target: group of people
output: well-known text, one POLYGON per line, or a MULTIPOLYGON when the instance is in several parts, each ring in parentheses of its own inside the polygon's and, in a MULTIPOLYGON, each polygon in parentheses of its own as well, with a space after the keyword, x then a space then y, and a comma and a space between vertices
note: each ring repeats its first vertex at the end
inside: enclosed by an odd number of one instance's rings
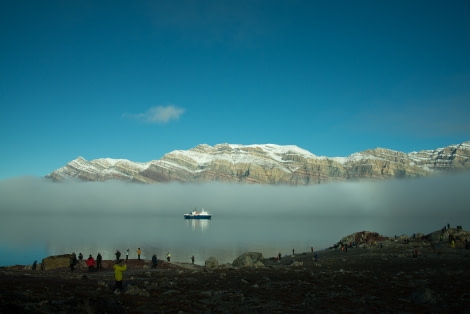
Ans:
MULTIPOLYGON (((114 291, 122 291, 123 289, 122 283, 123 279, 123 272, 127 270, 127 264, 121 258, 121 252, 117 249, 115 253, 116 260, 113 266, 114 272, 115 284, 114 291)), ((97 271, 102 270, 102 255, 98 253, 95 260, 92 254, 89 254, 89 257, 84 261, 88 267, 88 272, 93 272, 97 271)), ((83 260, 83 254, 79 252, 78 258, 74 251, 70 258, 70 268, 73 272, 79 261, 83 260)), ((157 268, 158 264, 158 259, 156 254, 153 254, 151 259, 152 263, 152 268, 157 268)), ((139 261, 142 253, 141 248, 137 248, 137 257, 139 261)), ((167 254, 167 261, 170 262, 171 258, 171 254, 169 251, 167 254)), ((126 262, 129 258, 129 248, 126 251, 126 262)), ((192 254, 191 259, 192 264, 194 264, 195 258, 192 254)))
MULTIPOLYGON (((98 271, 102 270, 102 255, 98 253, 95 261, 91 253, 88 258, 85 262, 88 267, 88 271, 91 272, 98 271), (95 268, 96 265, 96 270, 95 268)), ((78 260, 75 251, 71 254, 69 266, 72 272, 73 270, 74 272, 75 267, 78 263, 79 260, 83 260, 83 256, 81 252, 79 255, 78 260)))
MULTIPOLYGON (((121 252, 118 250, 117 249, 115 253, 116 259, 116 261, 119 261, 121 256, 121 252)), ((139 261, 141 256, 142 251, 140 247, 136 250, 138 259, 139 261)), ((129 259, 129 247, 126 251, 126 261, 130 260, 129 259)))

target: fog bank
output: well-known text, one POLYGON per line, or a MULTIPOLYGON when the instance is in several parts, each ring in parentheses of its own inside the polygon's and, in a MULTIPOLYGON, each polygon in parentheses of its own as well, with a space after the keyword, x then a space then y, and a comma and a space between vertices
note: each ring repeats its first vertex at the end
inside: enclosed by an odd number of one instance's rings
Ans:
POLYGON ((147 185, 118 182, 76 182, 56 183, 40 178, 18 178, 0 181, 0 265, 32 262, 35 253, 38 260, 46 256, 74 251, 95 254, 100 251, 106 259, 111 259, 115 250, 143 248, 145 254, 156 253, 160 256, 170 250, 175 259, 184 261, 194 254, 200 262, 214 254, 223 261, 229 262, 244 251, 259 251, 270 256, 276 255, 278 251, 289 252, 295 247, 298 251, 308 251, 311 245, 321 249, 332 245, 346 235, 363 230, 375 231, 387 236, 437 231, 445 224, 462 225, 466 230, 470 224, 469 196, 470 174, 464 174, 401 180, 350 182, 308 186, 283 186, 245 185, 214 183, 206 184, 163 184, 147 185), (214 215, 212 220, 204 222, 183 220, 183 214, 195 208, 204 208, 214 215))
POLYGON ((118 182, 76 182, 56 183, 40 178, 18 178, 0 181, 0 213, 55 213, 66 214, 89 213, 101 214, 120 213, 149 213, 161 215, 180 215, 196 207, 203 207, 217 215, 227 214, 274 215, 388 215, 429 215, 456 216, 469 214, 470 197, 468 190, 470 174, 466 174, 398 180, 337 183, 309 186, 238 185, 217 183, 203 184, 157 184, 147 185, 118 182))

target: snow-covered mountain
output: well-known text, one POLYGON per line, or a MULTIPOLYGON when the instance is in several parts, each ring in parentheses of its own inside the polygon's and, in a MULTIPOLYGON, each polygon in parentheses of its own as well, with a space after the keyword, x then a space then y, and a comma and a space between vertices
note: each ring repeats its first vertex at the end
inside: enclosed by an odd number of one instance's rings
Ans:
POLYGON ((79 157, 46 177, 59 181, 74 178, 89 181, 97 181, 118 180, 145 183, 172 182, 210 182, 214 181, 268 184, 282 184, 305 185, 367 178, 372 179, 382 179, 396 177, 414 177, 425 176, 446 171, 470 170, 470 142, 463 143, 435 149, 409 153, 405 153, 381 148, 355 153, 347 157, 328 157, 316 156, 308 151, 293 145, 285 146, 271 144, 251 145, 220 144, 213 146, 203 144, 188 150, 175 150, 165 155, 159 160, 154 160, 144 163, 134 162, 124 159, 114 159, 106 158, 89 161, 79 157))

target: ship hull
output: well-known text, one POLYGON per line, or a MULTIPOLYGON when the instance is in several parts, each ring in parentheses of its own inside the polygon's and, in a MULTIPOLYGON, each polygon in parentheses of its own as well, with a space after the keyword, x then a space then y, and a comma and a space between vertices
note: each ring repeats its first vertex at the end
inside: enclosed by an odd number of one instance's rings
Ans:
POLYGON ((212 216, 210 215, 189 215, 188 214, 184 215, 184 218, 187 219, 205 220, 207 220, 211 219, 212 216))

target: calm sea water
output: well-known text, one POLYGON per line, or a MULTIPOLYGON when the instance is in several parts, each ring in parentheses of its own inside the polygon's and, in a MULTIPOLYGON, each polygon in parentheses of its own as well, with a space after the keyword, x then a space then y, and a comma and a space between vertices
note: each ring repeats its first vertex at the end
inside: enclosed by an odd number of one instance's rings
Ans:
POLYGON ((142 250, 142 258, 149 260, 154 253, 161 259, 165 259, 167 252, 171 252, 173 261, 190 262, 191 255, 195 256, 197 264, 204 264, 205 259, 213 255, 222 263, 231 262, 242 253, 248 251, 262 252, 265 257, 291 253, 293 248, 297 252, 308 252, 312 246, 317 250, 327 248, 340 240, 343 236, 362 230, 375 231, 387 236, 418 233, 428 233, 439 229, 446 223, 465 225, 466 221, 448 221, 436 216, 427 217, 403 216, 327 216, 280 214, 270 215, 267 211, 262 215, 215 213, 212 220, 185 220, 182 213, 177 215, 123 214, 95 214, 91 213, 70 215, 50 214, 4 214, 0 222, 0 265, 30 264, 47 256, 81 251, 86 256, 100 252, 105 259, 113 259, 115 250, 120 250, 124 258, 127 248, 130 252, 130 258, 136 258, 136 251, 139 246, 142 250))

